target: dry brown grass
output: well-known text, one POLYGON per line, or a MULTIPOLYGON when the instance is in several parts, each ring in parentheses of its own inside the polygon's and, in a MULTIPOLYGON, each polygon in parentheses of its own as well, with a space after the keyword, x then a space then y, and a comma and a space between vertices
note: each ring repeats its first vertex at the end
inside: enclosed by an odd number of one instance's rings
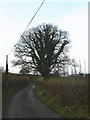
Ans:
POLYGON ((84 77, 80 76, 81 77, 72 77, 56 78, 52 78, 47 82, 43 81, 41 82, 37 82, 37 83, 42 91, 46 91, 48 94, 48 92, 51 93, 52 99, 54 101, 60 106, 61 106, 68 109, 69 111, 74 112, 78 114, 82 114, 80 115, 86 117, 88 116, 88 77, 84 77), (80 113, 77 113, 78 112, 80 113))

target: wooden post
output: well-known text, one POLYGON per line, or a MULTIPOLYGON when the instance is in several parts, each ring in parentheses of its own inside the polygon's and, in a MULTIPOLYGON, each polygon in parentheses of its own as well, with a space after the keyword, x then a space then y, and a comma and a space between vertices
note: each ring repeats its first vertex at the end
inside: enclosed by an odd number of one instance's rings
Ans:
POLYGON ((8 55, 6 55, 6 73, 8 73, 8 55))
POLYGON ((5 80, 6 88, 8 87, 8 55, 6 55, 6 76, 5 80))

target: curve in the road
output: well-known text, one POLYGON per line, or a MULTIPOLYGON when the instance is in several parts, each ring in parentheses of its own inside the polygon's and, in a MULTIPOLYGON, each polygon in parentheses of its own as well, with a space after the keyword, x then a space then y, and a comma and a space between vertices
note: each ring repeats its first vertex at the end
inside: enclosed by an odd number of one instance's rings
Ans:
POLYGON ((29 87, 22 90, 15 95, 10 105, 8 112, 8 118, 59 118, 61 117, 54 112, 54 111, 49 108, 38 99, 35 95, 33 90, 31 86, 29 86, 29 87))

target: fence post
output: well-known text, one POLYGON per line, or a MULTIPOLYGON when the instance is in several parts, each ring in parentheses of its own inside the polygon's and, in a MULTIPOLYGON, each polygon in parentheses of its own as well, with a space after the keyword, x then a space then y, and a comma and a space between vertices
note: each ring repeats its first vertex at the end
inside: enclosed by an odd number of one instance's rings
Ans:
POLYGON ((6 55, 6 76, 5 80, 6 88, 8 87, 8 55, 6 55))
POLYGON ((8 55, 6 55, 6 73, 8 73, 8 55))

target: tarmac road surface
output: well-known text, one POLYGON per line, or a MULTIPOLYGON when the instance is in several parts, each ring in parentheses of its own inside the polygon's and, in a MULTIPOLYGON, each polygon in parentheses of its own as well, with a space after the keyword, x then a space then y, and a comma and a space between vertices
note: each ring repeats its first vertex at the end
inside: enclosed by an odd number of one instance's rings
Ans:
POLYGON ((34 87, 31 83, 30 86, 22 90, 16 94, 13 98, 8 111, 8 118, 60 118, 60 116, 55 112, 48 107, 39 100, 35 95, 33 89, 35 86, 34 87))

